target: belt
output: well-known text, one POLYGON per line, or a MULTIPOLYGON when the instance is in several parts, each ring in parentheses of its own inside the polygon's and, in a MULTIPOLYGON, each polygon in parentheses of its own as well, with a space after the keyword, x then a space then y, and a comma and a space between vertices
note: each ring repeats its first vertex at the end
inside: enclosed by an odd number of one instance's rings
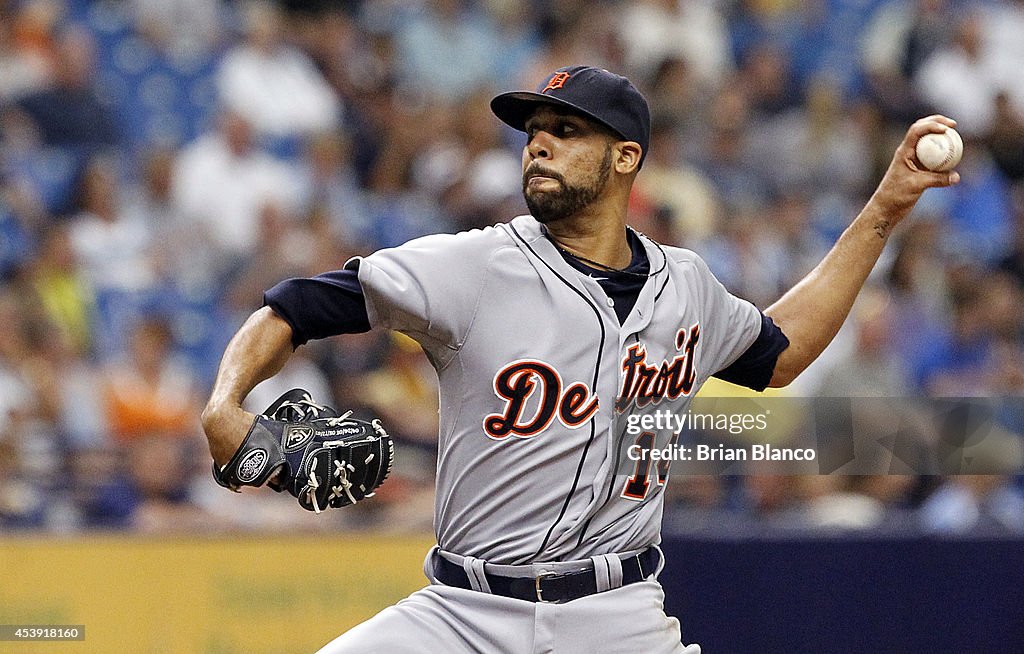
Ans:
MULTIPOLYGON (((548 572, 537 576, 509 577, 484 572, 492 594, 533 602, 562 603, 598 593, 598 586, 593 565, 591 562, 589 568, 584 570, 562 573, 548 572)), ((657 548, 651 547, 641 553, 622 559, 622 586, 642 581, 655 572, 661 555, 657 548)), ((433 564, 434 578, 445 585, 471 590, 472 586, 464 568, 446 559, 439 554, 435 554, 433 564)))

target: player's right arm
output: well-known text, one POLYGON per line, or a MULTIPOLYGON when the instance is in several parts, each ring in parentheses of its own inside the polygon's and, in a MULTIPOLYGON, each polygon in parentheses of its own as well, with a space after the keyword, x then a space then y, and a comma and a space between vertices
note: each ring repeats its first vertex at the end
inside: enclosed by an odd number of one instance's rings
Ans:
POLYGON ((279 372, 293 352, 292 327, 270 308, 265 306, 252 314, 229 342, 221 361, 211 394, 202 414, 202 422, 212 457, 218 466, 224 466, 241 444, 256 417, 242 408, 242 401, 256 385, 279 372))

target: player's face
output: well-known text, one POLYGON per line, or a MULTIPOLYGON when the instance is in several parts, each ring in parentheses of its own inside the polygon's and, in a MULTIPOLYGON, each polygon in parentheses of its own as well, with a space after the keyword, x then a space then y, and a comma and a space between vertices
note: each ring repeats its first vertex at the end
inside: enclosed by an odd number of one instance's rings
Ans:
POLYGON ((562 113, 548 107, 540 107, 526 123, 527 142, 523 154, 523 195, 531 213, 540 223, 547 223, 574 215, 591 205, 600 197, 608 183, 612 165, 612 137, 598 125, 580 116, 562 113))

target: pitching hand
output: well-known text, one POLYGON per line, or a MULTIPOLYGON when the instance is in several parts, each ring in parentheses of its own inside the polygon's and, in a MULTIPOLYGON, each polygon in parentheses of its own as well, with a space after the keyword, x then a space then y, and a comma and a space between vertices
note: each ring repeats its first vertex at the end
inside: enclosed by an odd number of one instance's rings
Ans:
POLYGON ((953 119, 940 115, 933 115, 918 120, 910 127, 896 151, 892 160, 871 201, 878 204, 886 216, 890 218, 890 228, 906 217, 926 189, 951 186, 959 182, 960 176, 957 171, 939 172, 931 172, 917 160, 916 147, 919 139, 928 133, 942 133, 948 128, 955 128, 957 123, 953 119))

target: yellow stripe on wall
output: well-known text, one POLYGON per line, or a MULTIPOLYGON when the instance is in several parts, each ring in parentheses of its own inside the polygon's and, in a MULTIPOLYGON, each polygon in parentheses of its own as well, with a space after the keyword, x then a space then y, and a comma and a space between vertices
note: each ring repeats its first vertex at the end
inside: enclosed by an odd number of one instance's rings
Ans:
POLYGON ((182 653, 225 654, 284 654, 313 652, 334 637, 423 586, 422 559, 433 543, 433 536, 410 537, 328 536, 305 535, 297 537, 136 538, 125 536, 106 536, 65 538, 16 537, 0 539, 0 624, 85 624, 84 642, 0 642, 0 652, 173 654, 182 653))

